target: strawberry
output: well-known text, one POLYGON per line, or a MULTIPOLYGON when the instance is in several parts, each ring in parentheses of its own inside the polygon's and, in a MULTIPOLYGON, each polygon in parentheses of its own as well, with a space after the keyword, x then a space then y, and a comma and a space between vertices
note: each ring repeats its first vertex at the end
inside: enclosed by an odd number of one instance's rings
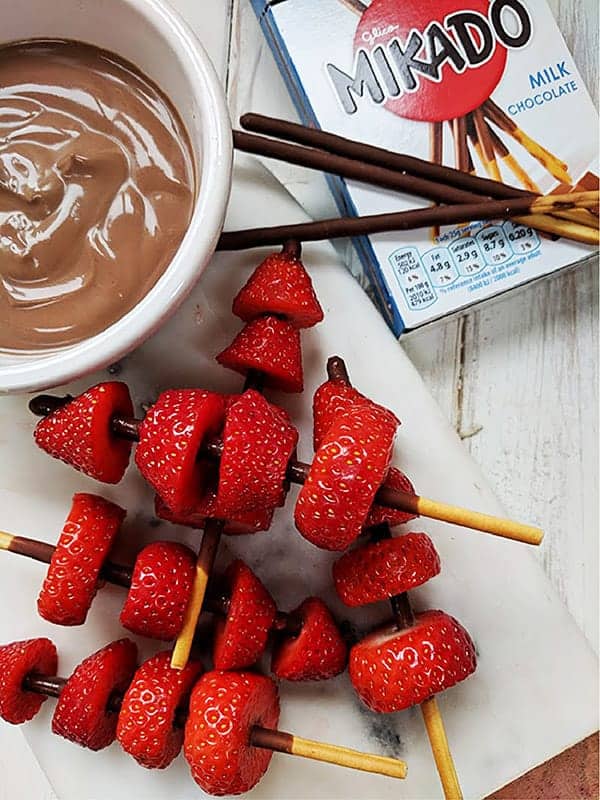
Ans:
POLYGON ((186 513, 192 510, 201 496, 207 468, 196 460, 204 439, 219 433, 224 418, 225 406, 223 396, 202 390, 185 389, 164 391, 147 414, 139 429, 139 443, 136 450, 135 461, 142 475, 152 486, 168 507, 175 513, 186 513))
POLYGON ((120 382, 106 382, 97 385, 71 400, 39 422, 33 435, 37 445, 55 458, 59 459, 92 478, 105 483, 119 483, 129 463, 132 443, 113 434, 111 423, 114 415, 133 416, 133 406, 127 385, 120 382))
POLYGON ((165 641, 176 639, 182 627, 193 584, 196 566, 196 556, 191 549, 181 544, 170 542, 155 542, 148 545, 140 551, 135 563, 130 588, 120 616, 121 624, 133 633, 165 641))
POLYGON ((247 322, 266 314, 271 314, 283 317, 297 328, 310 328, 323 320, 323 312, 314 291, 311 279, 299 258, 287 252, 271 254, 258 266, 248 281, 233 301, 233 313, 247 322))
POLYGON ((38 612, 45 619, 58 625, 79 625, 83 624, 98 588, 100 571, 125 516, 126 512, 115 504, 97 495, 80 493, 74 495, 72 506, 51 559, 47 574, 38 598, 38 612))
POLYGON ((228 589, 229 602, 226 620, 221 619, 216 622, 213 652, 213 666, 219 670, 231 670, 252 666, 258 659, 266 647, 268 635, 278 610, 272 598, 262 583, 247 565, 242 560, 236 560, 226 570, 225 577, 228 589))
POLYGON ((299 331, 289 323, 274 316, 265 316, 254 320, 246 325, 230 345, 216 357, 217 361, 225 367, 245 375, 251 370, 263 372, 266 386, 288 392, 301 392, 303 388, 303 373, 299 331))
MULTIPOLYGON (((158 517, 174 524, 197 529, 204 529, 207 519, 219 519, 220 510, 217 506, 215 491, 209 490, 192 511, 185 514, 174 514, 157 495, 155 499, 155 512, 158 517)), ((273 515, 273 509, 261 509, 236 515, 236 519, 228 519, 223 532, 230 535, 243 535, 266 531, 270 528, 273 515)))
POLYGON ((319 387, 315 393, 313 400, 313 442, 315 452, 319 449, 328 430, 338 415, 358 403, 370 403, 368 399, 349 384, 342 380, 328 380, 319 387))
POLYGON ((57 653, 55 645, 46 637, 14 642, 0 647, 0 718, 12 724, 20 724, 30 720, 38 713, 46 697, 28 690, 26 683, 27 676, 31 674, 41 677, 55 676, 57 671, 57 653))
POLYGON ((283 639, 274 649, 271 665, 272 672, 279 678, 292 681, 325 680, 340 674, 344 670, 347 659, 347 647, 329 610, 323 601, 315 597, 306 599, 290 616, 299 619, 300 631, 296 636, 283 639))
MULTIPOLYGON (((415 519, 418 515, 399 509, 393 508, 375 503, 372 507, 367 518, 365 525, 367 527, 373 527, 385 523, 391 527, 395 527, 415 519)), ((415 490, 410 480, 405 474, 395 467, 391 467, 385 481, 385 486, 394 489, 411 494, 415 495, 415 490)))
POLYGON ((137 646, 130 639, 122 639, 109 644, 87 658, 76 668, 63 687, 54 712, 52 723, 52 732, 91 750, 100 750, 110 745, 115 738, 118 718, 115 708, 110 705, 115 694, 123 694, 130 682, 136 669, 137 646))
POLYGON ((217 504, 222 514, 228 518, 246 512, 284 505, 286 489, 286 469, 298 442, 298 434, 284 410, 270 403, 260 393, 249 389, 231 405, 227 413, 223 433, 223 451, 220 459, 217 504))
POLYGON ((182 747, 184 733, 176 718, 177 711, 187 704, 188 696, 202 669, 199 661, 189 661, 182 671, 170 667, 171 651, 163 651, 150 658, 139 667, 123 698, 118 720, 116 736, 124 751, 130 754, 141 766, 151 769, 164 769, 176 758, 182 747))
POLYGON ((442 611, 433 610, 417 614, 414 625, 399 631, 393 622, 371 633, 351 649, 349 664, 350 679, 359 696, 371 710, 382 713, 396 712, 421 703, 433 695, 449 688, 468 677, 476 668, 476 655, 474 645, 468 633, 454 618, 442 611))
POLYGON ((258 783, 268 768, 273 751, 252 746, 251 739, 253 726, 276 728, 279 720, 279 704, 277 687, 270 678, 251 672, 226 672, 212 671, 204 674, 196 684, 191 694, 189 716, 185 727, 184 754, 190 766, 193 778, 206 794, 219 796, 240 794, 248 791, 258 783))
POLYGON ((342 601, 348 606, 355 607, 379 601, 386 600, 396 594, 400 594, 425 583, 440 572, 440 559, 430 538, 425 533, 408 533, 401 536, 363 545, 343 555, 333 566, 333 577, 336 590, 342 601))
POLYGON ((377 404, 366 403, 353 406, 337 415, 314 458, 306 481, 299 494, 295 510, 295 524, 303 536, 317 546, 329 550, 344 550, 356 539, 364 525, 374 498, 388 471, 398 421, 392 413, 377 404))

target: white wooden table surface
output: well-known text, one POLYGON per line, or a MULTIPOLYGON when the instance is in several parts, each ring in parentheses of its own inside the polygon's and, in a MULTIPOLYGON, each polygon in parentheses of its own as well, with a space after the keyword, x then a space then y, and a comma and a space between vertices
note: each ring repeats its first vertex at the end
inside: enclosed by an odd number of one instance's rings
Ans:
MULTIPOLYGON (((510 516, 538 523, 546 530, 546 539, 537 556, 587 637, 598 652, 598 420, 597 397, 598 369, 598 260, 593 265, 550 279, 476 312, 402 339, 402 344, 448 418, 452 421, 474 458, 480 463, 510 516)), ((214 60, 227 85, 233 121, 244 111, 238 104, 238 81, 252 65, 243 57, 242 18, 247 26, 249 0, 231 0, 219 10, 213 4, 210 23, 214 30, 214 60), (222 36, 229 41, 224 49, 222 36)), ((598 0, 549 0, 552 8, 597 105, 598 59, 598 0)))

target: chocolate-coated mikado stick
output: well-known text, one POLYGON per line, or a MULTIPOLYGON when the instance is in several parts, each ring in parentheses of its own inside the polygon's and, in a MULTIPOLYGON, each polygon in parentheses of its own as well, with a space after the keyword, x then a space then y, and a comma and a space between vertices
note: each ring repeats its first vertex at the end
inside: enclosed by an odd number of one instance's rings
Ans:
MULTIPOLYGON (((532 545, 539 545, 543 538, 543 532, 540 528, 447 504, 389 487, 384 484, 379 490, 376 496, 377 503, 402 510, 412 514, 439 520, 532 545)), ((72 400, 70 396, 62 397, 39 395, 30 401, 29 408, 36 416, 46 416, 72 400)), ((112 420, 112 429, 115 435, 134 441, 138 440, 141 420, 116 415, 112 420)), ((303 484, 308 476, 310 465, 292 458, 288 465, 286 478, 292 483, 303 484)), ((210 439, 203 443, 200 450, 199 457, 218 461, 222 453, 223 445, 221 439, 210 439)))
MULTIPOLYGON (((451 754, 443 720, 436 698, 432 696, 419 705, 420 707, 436 765, 446 800, 462 800, 462 793, 453 759, 451 754)), ((389 597, 394 620, 398 631, 411 627, 415 620, 408 592, 389 597)), ((338 357, 328 359, 327 367, 328 379, 342 381, 350 386, 350 378, 344 361, 338 357)), ((391 530, 386 522, 369 530, 373 541, 383 538, 391 538, 391 530)))
MULTIPOLYGON (((407 773, 407 763, 397 759, 366 753, 335 745, 307 739, 279 730, 255 726, 251 730, 250 742, 252 746, 337 765, 344 767, 401 779, 405 778, 407 773)), ((25 679, 24 687, 30 691, 47 696, 59 697, 67 679, 57 676, 43 677, 32 674, 25 679)), ((108 709, 116 714, 121 710, 122 695, 113 694, 108 709)), ((187 709, 179 709, 176 718, 176 724, 180 727, 184 727, 188 714, 187 709)))
MULTIPOLYGON (((0 531, 0 549, 15 554, 24 556, 43 563, 49 564, 56 549, 54 545, 45 542, 0 531)), ((125 588, 130 588, 134 567, 118 564, 107 559, 103 564, 100 573, 101 580, 125 588)), ((302 626, 301 620, 290 613, 278 611, 272 626, 272 631, 294 635, 298 634, 302 626)), ((206 611, 224 616, 228 614, 229 598, 225 592, 208 589, 204 606, 206 611)))

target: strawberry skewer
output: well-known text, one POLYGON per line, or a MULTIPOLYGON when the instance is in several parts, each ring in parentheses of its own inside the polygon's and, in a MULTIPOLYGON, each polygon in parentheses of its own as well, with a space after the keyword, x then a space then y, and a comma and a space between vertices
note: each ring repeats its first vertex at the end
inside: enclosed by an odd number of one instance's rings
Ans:
MULTIPOLYGON (((347 661, 347 647, 327 606, 318 598, 309 598, 297 609, 289 613, 277 610, 275 603, 260 580, 245 563, 238 559, 230 564, 220 585, 209 589, 203 609, 216 616, 216 630, 212 653, 214 668, 222 670, 247 668, 255 664, 267 647, 269 634, 275 636, 271 668, 276 676, 289 680, 324 680, 343 672, 347 661)), ((130 590, 119 618, 124 627, 136 634, 166 641, 174 639, 182 628, 192 589, 194 553, 182 545, 171 542, 154 542, 141 550, 132 568, 104 559, 90 576, 86 587, 78 587, 61 555, 62 541, 58 547, 44 542, 0 532, 0 549, 45 563, 60 565, 60 578, 45 582, 38 606, 44 618, 61 625, 66 617, 69 624, 74 623, 71 603, 87 612, 100 579, 130 590), (62 600, 50 608, 41 601, 45 594, 62 600), (87 591, 83 600, 75 594, 82 588, 87 591)), ((69 544, 81 555, 81 544, 73 538, 69 544)), ((81 496, 76 496, 74 507, 81 496)))
POLYGON ((271 679, 256 673, 210 672, 203 675, 200 663, 191 661, 182 672, 171 669, 169 652, 159 653, 146 661, 136 671, 137 649, 131 640, 123 639, 108 645, 85 659, 68 679, 57 676, 57 654, 55 646, 47 639, 34 639, 0 646, 0 716, 14 725, 33 719, 48 695, 58 699, 52 722, 52 731, 84 747, 96 750, 104 749, 117 738, 125 750, 146 768, 166 768, 178 754, 182 746, 194 779, 206 792, 213 795, 238 794, 249 790, 258 783, 268 768, 272 752, 276 751, 396 778, 406 777, 406 764, 399 760, 306 739, 278 730, 279 702, 277 687, 271 679))
MULTIPOLYGON (((420 707, 446 800, 462 800, 462 793, 440 710, 434 695, 421 702, 420 707)), ((355 582, 369 583, 371 575, 366 566, 365 552, 370 548, 360 547, 357 552, 344 555, 334 567, 334 579, 339 578, 336 582, 336 589, 346 603, 353 593, 353 600, 361 599, 361 603, 380 598, 367 594, 374 589, 367 586, 362 597, 357 598, 355 591, 349 591, 350 587, 346 586, 344 593, 339 593, 348 572, 352 572, 352 590, 355 582), (361 574, 361 580, 354 577, 361 574), (362 563, 362 572, 358 571, 362 563)), ((421 549, 414 563, 409 565, 410 549, 402 551, 400 555, 405 569, 402 578, 405 585, 421 585, 440 571, 439 560, 432 544, 431 551, 421 549), (412 573, 409 580, 406 573, 412 573)), ((410 601, 408 591, 388 596, 397 632, 413 627, 417 622, 410 601)), ((344 361, 339 356, 328 360, 327 371, 329 380, 351 386, 349 375, 344 361)), ((372 544, 392 539, 389 523, 385 521, 367 530, 372 544)), ((407 534, 393 542, 397 545, 409 544, 415 550, 417 534, 407 534)), ((392 564, 390 555, 395 555, 391 549, 388 555, 376 554, 374 559, 385 562, 389 574, 392 564)), ((387 581, 390 575, 386 574, 382 579, 387 581)), ((374 572, 381 574, 381 569, 374 572)))
MULTIPOLYGON (((543 538, 543 531, 539 528, 433 500, 416 494, 404 491, 384 483, 377 492, 376 499, 379 504, 403 511, 409 514, 435 519, 490 534, 536 546, 540 544, 543 538)), ((110 420, 110 434, 118 440, 123 438, 129 441, 137 441, 142 420, 116 413, 110 420)), ((79 398, 39 395, 31 400, 29 404, 30 409, 35 415, 45 417, 53 415, 71 402, 76 402, 79 398)), ((298 484, 304 484, 310 471, 310 464, 291 458, 288 463, 286 473, 287 481, 298 484)), ((204 439, 200 447, 199 458, 218 462, 223 452, 223 441, 217 437, 204 439)))

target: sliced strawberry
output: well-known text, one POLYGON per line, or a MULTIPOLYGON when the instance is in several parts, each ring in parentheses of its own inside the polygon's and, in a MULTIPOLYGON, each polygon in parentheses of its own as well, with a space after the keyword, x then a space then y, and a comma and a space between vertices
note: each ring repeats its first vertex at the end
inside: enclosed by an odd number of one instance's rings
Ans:
POLYGON ((284 505, 286 490, 286 469, 298 442, 298 434, 284 410, 270 403, 260 393, 249 389, 235 402, 231 405, 227 413, 223 433, 223 451, 220 459, 217 504, 222 514, 228 518, 234 518, 241 513, 284 505))
POLYGON ((227 569, 225 575, 229 599, 227 618, 218 620, 215 627, 215 637, 213 649, 213 666, 219 670, 232 670, 251 666, 256 663, 266 647, 268 635, 277 612, 276 606, 268 591, 249 567, 240 560, 235 560, 227 569))
POLYGON ((225 412, 224 396, 201 390, 186 389, 164 391, 147 414, 139 429, 139 443, 136 450, 135 460, 142 475, 152 486, 168 507, 175 513, 186 513, 192 510, 202 495, 207 468, 196 460, 204 438, 217 434, 221 428, 225 412))
POLYGON ((218 362, 228 368, 245 375, 251 370, 263 372, 266 386, 288 392, 301 392, 303 388, 303 373, 299 331, 289 323, 274 316, 265 316, 254 320, 246 325, 230 345, 216 357, 218 362))
POLYGON ((400 594, 425 583, 440 572, 440 559, 430 538, 425 533, 408 533, 404 535, 361 546, 343 555, 333 566, 333 577, 336 590, 342 601, 348 606, 355 607, 388 599, 394 595, 400 594))
MULTIPOLYGON (((220 510, 217 506, 215 491, 209 490, 192 511, 185 514, 176 514, 170 510, 158 496, 155 499, 155 512, 158 517, 174 524, 197 529, 204 529, 208 518, 213 519, 220 519, 220 510)), ((260 509, 254 511, 238 514, 236 518, 227 520, 223 532, 229 535, 245 535, 270 530, 273 514, 273 509, 260 509)))
POLYGON ((80 625, 84 623, 89 609, 97 591, 100 571, 126 514, 124 510, 112 502, 93 494, 79 493, 74 495, 72 506, 51 559, 47 574, 38 598, 38 612, 45 619, 58 625, 80 625))
POLYGON ((31 674, 41 677, 55 676, 57 671, 57 653, 55 645, 46 637, 14 642, 0 647, 0 718, 12 724, 21 724, 31 719, 36 715, 47 698, 27 689, 26 679, 31 674))
POLYGON ((347 659, 347 646, 329 610, 323 601, 315 597, 306 599, 290 616, 299 619, 301 627, 298 635, 283 640, 274 648, 271 665, 272 672, 279 678, 292 681, 325 680, 340 674, 345 668, 347 659))
POLYGON ((316 390, 313 400, 313 442, 315 452, 319 449, 327 432, 339 414, 346 411, 355 404, 359 403, 370 402, 367 398, 343 380, 328 380, 316 390))
POLYGON ((185 707, 192 688, 202 670, 200 662, 190 660, 181 671, 170 667, 171 651, 163 651, 144 662, 138 669, 123 699, 119 716, 116 736, 123 749, 145 768, 164 769, 177 757, 183 744, 184 732, 176 717, 178 710, 185 707))
POLYGON ((277 687, 270 678, 250 672, 225 672, 213 671, 203 675, 196 684, 191 695, 189 717, 185 727, 184 754, 190 766, 193 778, 206 794, 219 796, 240 794, 248 791, 258 783, 268 768, 273 751, 252 746, 251 739, 253 726, 276 728, 279 720, 279 704, 277 687))
POLYGON ((474 645, 468 633, 454 618, 442 611, 433 610, 416 615, 415 625, 398 631, 395 624, 391 623, 371 633, 351 649, 349 664, 350 679, 359 696, 370 709, 379 713, 396 712, 421 703, 433 695, 442 692, 468 677, 476 668, 476 655, 474 645))
POLYGON ((395 416, 381 406, 367 403, 353 406, 337 415, 314 458, 306 481, 299 494, 295 512, 296 526, 303 536, 317 546, 329 550, 344 550, 356 539, 364 525, 374 498, 388 471, 398 422, 395 416))
POLYGON ((111 422, 115 415, 130 417, 134 414, 128 387, 122 382, 107 382, 96 385, 58 409, 39 422, 34 433, 35 443, 53 457, 61 460, 92 478, 105 483, 119 483, 129 463, 131 442, 116 436, 112 431, 111 422))
MULTIPOLYGON (((369 512, 365 525, 367 527, 373 527, 385 523, 392 527, 398 526, 416 518, 418 515, 409 512, 375 503, 369 512)), ((385 481, 385 486, 394 489, 411 494, 416 494, 415 490, 410 480, 405 474, 395 467, 391 467, 385 481)))
POLYGON ((248 281, 235 298, 233 304, 233 313, 245 321, 250 321, 266 314, 272 314, 286 318, 291 324, 298 328, 310 328, 323 320, 323 312, 316 296, 311 279, 299 258, 286 252, 271 254, 258 266, 248 281))
POLYGON ((172 542, 154 542, 142 549, 136 559, 130 588, 120 616, 121 624, 133 633, 165 641, 176 639, 182 627, 193 584, 196 566, 196 557, 193 551, 184 545, 172 542))
POLYGON ((136 668, 137 647, 130 639, 121 639, 104 647, 84 660, 74 671, 63 687, 56 706, 52 722, 52 732, 89 749, 100 750, 110 745, 115 738, 118 719, 117 707, 112 707, 111 702, 116 695, 122 695, 128 687, 136 668))

